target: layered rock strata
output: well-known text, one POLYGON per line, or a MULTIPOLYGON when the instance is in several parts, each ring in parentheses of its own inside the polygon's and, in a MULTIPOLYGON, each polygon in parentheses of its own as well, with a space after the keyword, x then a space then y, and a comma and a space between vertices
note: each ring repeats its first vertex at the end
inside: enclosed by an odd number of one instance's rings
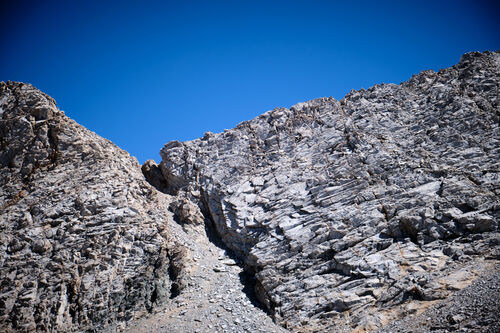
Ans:
POLYGON ((287 108, 277 108, 220 134, 206 133, 203 138, 188 142, 169 142, 161 151, 162 161, 160 167, 165 189, 198 203, 226 245, 240 256, 257 280, 256 288, 261 300, 278 322, 294 331, 373 330, 410 313, 417 314, 440 300, 446 299, 498 263, 499 245, 498 220, 499 216, 500 106, 500 52, 466 53, 456 66, 438 71, 425 71, 400 84, 380 84, 367 90, 353 91, 339 101, 332 98, 321 98, 287 108))
POLYGON ((211 328, 224 331, 281 331, 244 295, 255 276, 255 292, 276 322, 295 332, 324 331, 409 331, 418 323, 420 330, 498 332, 499 247, 500 73, 500 52, 467 53, 456 66, 436 72, 426 70, 400 85, 386 84, 348 94, 344 99, 321 98, 287 108, 278 108, 220 134, 207 133, 198 141, 168 143, 162 150, 162 164, 149 161, 141 168, 127 153, 66 117, 51 98, 25 83, 0 83, 0 331, 114 331, 122 328, 139 333, 162 328, 180 332, 211 328), (228 249, 220 252, 204 234, 212 228, 228 249), (238 267, 232 251, 243 261, 246 274, 238 267), (137 324, 126 327, 122 323, 132 320, 137 324))
POLYGON ((169 211, 170 197, 159 192, 147 183, 142 174, 138 162, 112 143, 79 125, 58 110, 54 100, 27 84, 1 82, 0 88, 0 332, 42 332, 101 331, 106 328, 111 329, 116 324, 150 312, 182 288, 185 263, 188 257, 186 250, 168 230, 168 224, 172 219, 169 211))

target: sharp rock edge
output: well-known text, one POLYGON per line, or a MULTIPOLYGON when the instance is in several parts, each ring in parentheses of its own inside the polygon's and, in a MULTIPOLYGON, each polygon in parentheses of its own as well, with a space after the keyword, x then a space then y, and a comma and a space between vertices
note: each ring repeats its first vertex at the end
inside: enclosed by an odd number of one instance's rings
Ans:
MULTIPOLYGON (((170 142, 161 150, 162 160, 159 166, 149 161, 141 167, 129 154, 66 117, 51 98, 25 83, 0 83, 0 331, 112 331, 125 328, 124 323, 160 309, 193 281, 191 251, 197 248, 204 223, 242 262, 247 272, 255 277, 255 293, 277 323, 293 332, 336 331, 420 331, 498 331, 498 309, 499 207, 499 128, 500 52, 471 53, 465 54, 456 66, 436 72, 426 70, 400 85, 386 84, 350 93, 340 101, 324 97, 287 108, 277 108, 221 134, 208 133, 201 139, 183 143, 170 142)), ((273 330, 269 325, 259 329, 273 330)))
POLYGON ((100 331, 117 327, 120 323, 148 313, 169 299, 172 290, 182 286, 185 262, 189 257, 188 251, 168 228, 172 219, 168 209, 172 197, 159 192, 146 182, 136 159, 110 142, 74 122, 58 110, 53 99, 27 84, 11 82, 1 82, 0 87, 0 251, 0 332, 38 332, 100 331))
MULTIPOLYGON (((243 260, 248 270, 255 274, 259 298, 277 322, 295 332, 372 331, 411 314, 415 316, 464 288, 486 271, 498 271, 499 166, 500 156, 499 127, 500 56, 498 52, 466 53, 456 66, 438 71, 424 71, 401 84, 379 84, 367 90, 352 91, 339 101, 331 98, 321 98, 286 108, 277 108, 223 133, 206 133, 204 137, 190 142, 169 142, 161 151, 160 169, 169 191, 193 200, 211 218, 222 241, 243 260)), ((498 322, 478 321, 469 329, 498 331, 498 322)), ((459 329, 459 320, 447 320, 442 329, 459 329)), ((495 280, 489 296, 498 299, 498 280, 495 280)), ((482 309, 498 319, 498 306, 482 309)), ((462 320, 472 320, 467 312, 462 320)))

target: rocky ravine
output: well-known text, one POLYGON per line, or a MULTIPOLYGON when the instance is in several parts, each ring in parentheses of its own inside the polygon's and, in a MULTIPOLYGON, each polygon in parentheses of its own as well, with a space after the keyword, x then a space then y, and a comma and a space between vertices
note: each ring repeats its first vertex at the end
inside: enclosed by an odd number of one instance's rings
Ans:
POLYGON ((190 332, 194 333, 215 332, 250 332, 254 333, 289 332, 278 325, 261 309, 253 297, 252 286, 252 277, 245 274, 231 253, 216 245, 220 245, 215 239, 215 244, 208 239, 201 228, 191 228, 194 224, 188 214, 184 214, 181 223, 192 237, 185 244, 189 249, 193 259, 190 274, 185 280, 186 286, 179 295, 163 308, 159 308, 151 314, 130 324, 125 330, 130 333, 169 332, 190 332))
POLYGON ((237 332, 384 331, 498 331, 499 264, 499 128, 500 52, 466 53, 457 66, 437 72, 425 71, 400 85, 382 85, 348 94, 342 101, 325 98, 274 110, 220 134, 208 133, 201 139, 183 143, 172 142, 163 147, 160 167, 150 161, 141 167, 129 154, 66 117, 51 98, 31 86, 14 82, 0 83, 0 332, 24 331, 237 332), (269 317, 258 306, 267 308, 269 317))
MULTIPOLYGON (((334 331, 344 327, 356 331, 374 330, 408 314, 417 315, 440 300, 446 299, 488 270, 498 270, 499 239, 498 226, 499 211, 500 111, 500 52, 466 53, 456 66, 436 72, 424 71, 400 85, 388 84, 377 85, 367 90, 353 91, 340 101, 324 97, 287 108, 279 108, 218 134, 206 133, 203 138, 188 142, 169 142, 161 151, 162 161, 160 166, 165 190, 196 202, 211 220, 223 242, 243 260, 247 270, 255 274, 259 298, 277 322, 293 331, 334 331)), ((499 329, 498 324, 477 322, 476 329, 480 331, 499 329)))
MULTIPOLYGON (((202 303, 208 304, 204 317, 195 310, 189 322, 183 322, 189 315, 177 320, 167 316, 169 332, 193 332, 200 327, 200 319, 206 320, 215 328, 232 328, 236 319, 241 320, 241 326, 253 331, 269 332, 282 330, 262 310, 251 305, 242 291, 246 288, 238 276, 238 267, 206 238, 204 228, 204 219, 198 207, 183 198, 176 198, 159 192, 146 181, 137 160, 124 151, 69 119, 57 108, 53 99, 27 84, 8 82, 0 85, 0 332, 94 332, 123 330, 128 322, 130 331, 139 326, 133 324, 139 317, 160 315, 170 308, 175 313, 186 307, 193 311, 194 300, 187 305, 182 300, 195 293, 202 303), (233 295, 235 313, 228 311, 227 294, 233 295), (214 297, 201 300, 198 293, 200 289, 214 297), (224 291, 219 284, 221 277, 225 278, 224 291)), ((147 332, 155 328, 150 318, 139 327, 147 332)), ((142 169, 147 173, 148 168, 146 164, 142 169)))

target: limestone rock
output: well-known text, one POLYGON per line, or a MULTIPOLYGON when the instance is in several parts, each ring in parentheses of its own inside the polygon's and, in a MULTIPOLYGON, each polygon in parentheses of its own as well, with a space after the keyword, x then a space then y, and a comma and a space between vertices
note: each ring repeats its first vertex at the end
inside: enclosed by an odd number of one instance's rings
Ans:
POLYGON ((381 84, 366 90, 352 91, 340 101, 330 98, 321 98, 286 108, 277 108, 220 134, 209 133, 200 139, 188 142, 169 142, 161 151, 161 172, 169 190, 198 203, 204 213, 213 223, 223 242, 245 262, 247 269, 255 273, 258 296, 278 322, 294 331, 373 330, 412 312, 417 312, 465 287, 482 272, 498 260, 498 247, 500 132, 500 52, 474 53, 465 54, 457 65, 437 72, 425 71, 400 84, 381 84))
POLYGON ((137 161, 124 151, 68 118, 57 108, 54 100, 26 83, 1 82, 0 88, 0 332, 39 332, 100 331, 116 324, 152 311, 183 286, 182 278, 187 251, 170 233, 168 223, 173 220, 169 211, 170 197, 157 191, 145 181, 137 161))

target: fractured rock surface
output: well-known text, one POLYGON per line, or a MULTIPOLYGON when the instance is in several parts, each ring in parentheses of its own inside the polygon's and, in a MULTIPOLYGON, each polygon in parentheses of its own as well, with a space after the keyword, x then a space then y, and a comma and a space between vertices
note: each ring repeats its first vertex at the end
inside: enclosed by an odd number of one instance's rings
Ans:
POLYGON ((41 331, 101 331, 117 322, 130 319, 148 312, 169 298, 172 289, 181 289, 184 264, 188 254, 168 230, 168 223, 172 220, 169 212, 169 197, 157 191, 145 181, 137 161, 115 145, 74 122, 57 109, 54 100, 27 84, 1 82, 0 87, 0 327, 1 332, 41 331))
POLYGON ((198 206, 184 197, 174 197, 158 192, 151 184, 163 191, 169 190, 157 166, 151 161, 140 167, 136 160, 110 142, 77 124, 56 107, 54 100, 27 84, 8 82, 0 85, 0 332, 114 332, 118 331, 147 332, 162 330, 170 332, 200 332, 206 329, 260 332, 286 332, 261 309, 251 303, 245 292, 247 288, 241 278, 241 268, 209 241, 205 233, 205 222, 198 206))
POLYGON ((432 331, 437 333, 452 332, 471 332, 484 333, 488 332, 495 333, 500 331, 500 323, 497 316, 500 312, 500 289, 499 285, 500 277, 500 267, 497 266, 484 274, 470 285, 456 293, 444 302, 440 302, 434 305, 424 312, 418 315, 411 315, 402 319, 391 323, 378 332, 383 333, 403 333, 408 332, 423 333, 432 331))
POLYGON ((419 314, 430 306, 462 289, 498 262, 499 246, 498 220, 499 216, 500 106, 500 52, 475 53, 464 54, 458 65, 437 72, 425 71, 400 84, 380 84, 367 90, 353 91, 340 101, 330 98, 322 98, 295 105, 289 109, 279 108, 218 134, 206 133, 203 138, 188 142, 170 142, 161 150, 163 185, 168 191, 197 202, 212 222, 223 242, 244 261, 247 269, 255 273, 258 296, 280 324, 295 331, 373 330, 410 313, 419 314))
MULTIPOLYGON (((187 285, 178 296, 162 308, 156 308, 154 312, 130 324, 125 331, 129 333, 148 333, 153 332, 176 333, 193 333, 216 332, 286 333, 288 331, 278 325, 261 309, 255 299, 247 295, 252 293, 251 277, 246 275, 231 254, 215 245, 199 230, 193 229, 191 224, 181 224, 179 228, 188 229, 192 237, 186 240, 185 246, 189 248, 193 261, 189 276, 185 280, 187 285)), ((173 224, 171 231, 179 233, 173 224)))
POLYGON ((127 153, 66 117, 54 100, 27 84, 8 82, 0 85, 0 331, 72 331, 265 332, 356 331, 405 332, 411 330, 498 332, 499 251, 500 71, 500 52, 467 53, 456 66, 436 72, 426 70, 400 85, 386 84, 350 93, 343 99, 321 98, 287 108, 278 108, 220 134, 206 133, 203 138, 186 143, 170 142, 161 150, 162 164, 147 161, 142 167, 127 153), (270 313, 276 324, 259 309, 253 293, 270 313), (226 251, 214 246, 222 241, 226 251))

